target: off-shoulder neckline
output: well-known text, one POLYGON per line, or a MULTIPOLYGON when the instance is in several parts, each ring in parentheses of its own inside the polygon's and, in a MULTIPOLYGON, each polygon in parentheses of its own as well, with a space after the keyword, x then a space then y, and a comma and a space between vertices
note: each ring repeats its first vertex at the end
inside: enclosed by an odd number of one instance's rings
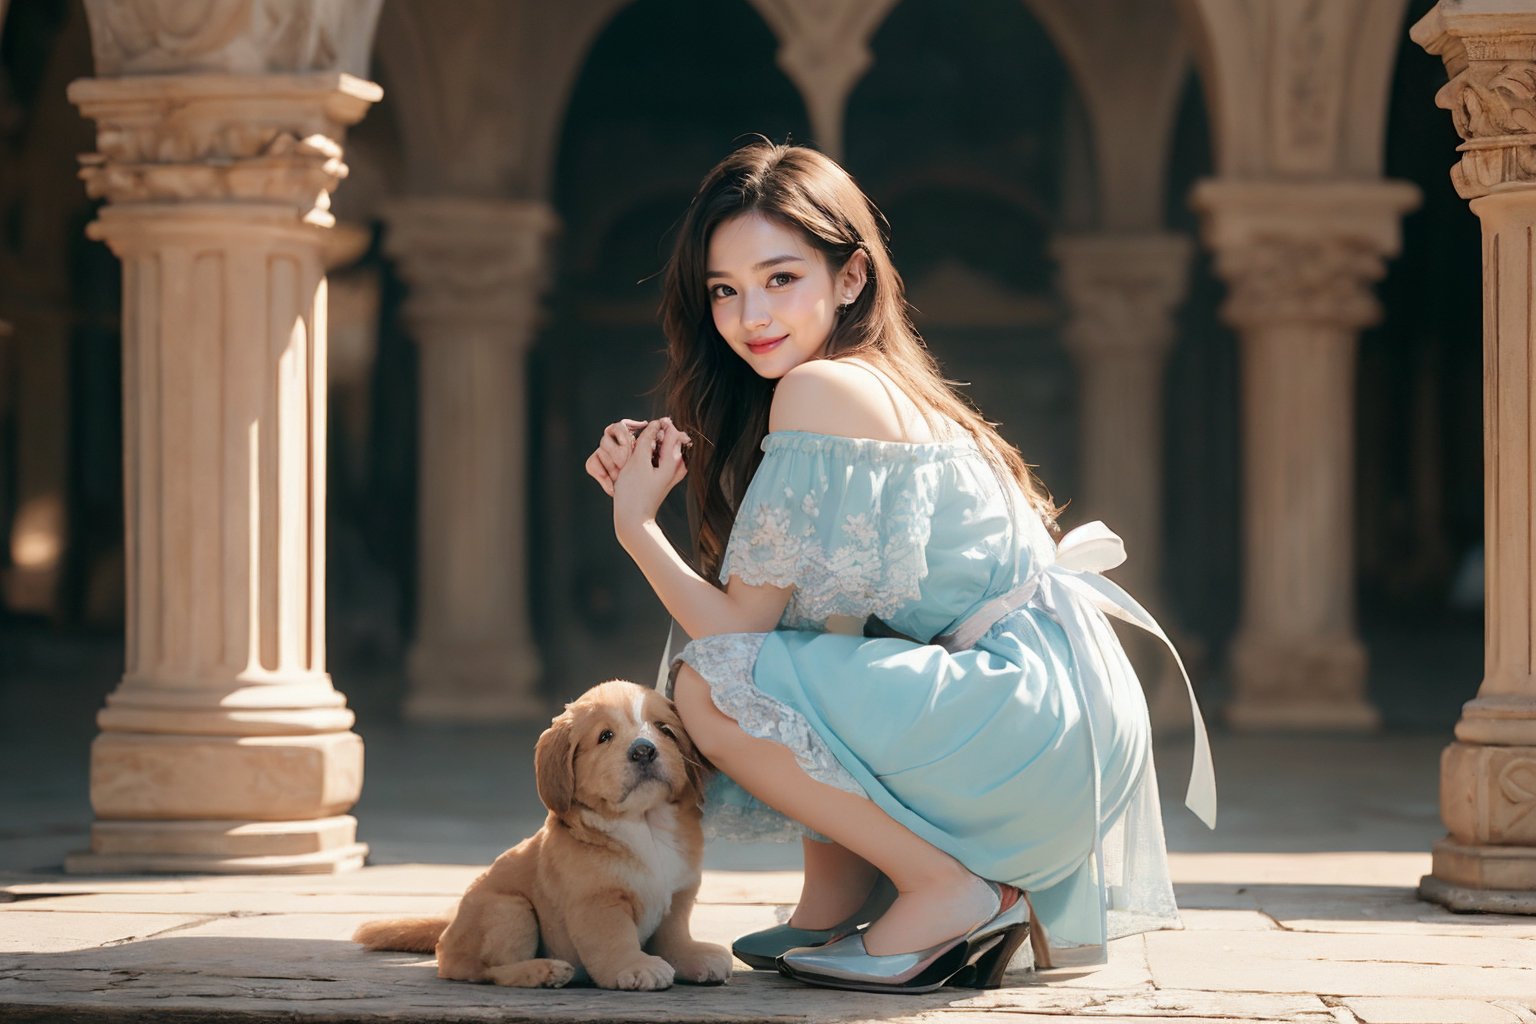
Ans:
POLYGON ((901 441, 814 432, 801 430, 779 430, 766 433, 761 447, 765 452, 773 448, 788 446, 799 448, 844 445, 856 448, 882 448, 917 453, 928 451, 939 453, 953 451, 977 451, 976 441, 969 435, 945 440, 913 441, 901 441))

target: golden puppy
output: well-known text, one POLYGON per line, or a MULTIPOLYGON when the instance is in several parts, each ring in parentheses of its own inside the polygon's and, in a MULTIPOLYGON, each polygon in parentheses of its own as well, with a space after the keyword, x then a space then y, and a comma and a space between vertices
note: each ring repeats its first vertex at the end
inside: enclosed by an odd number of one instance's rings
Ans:
POLYGON ((597 685, 568 707, 538 739, 534 757, 538 792, 549 813, 542 829, 502 855, 467 888, 451 919, 412 919, 366 923, 353 938, 371 950, 436 952, 440 978, 523 987, 560 987, 582 974, 603 988, 655 990, 680 982, 723 984, 731 973, 731 956, 724 947, 693 940, 688 923, 701 878, 701 766, 672 704, 655 691, 623 680, 597 685))

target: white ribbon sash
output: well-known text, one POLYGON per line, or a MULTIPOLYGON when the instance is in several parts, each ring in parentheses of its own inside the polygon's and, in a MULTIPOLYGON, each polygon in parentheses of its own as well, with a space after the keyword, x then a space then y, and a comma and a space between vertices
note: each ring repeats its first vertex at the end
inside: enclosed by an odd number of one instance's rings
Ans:
MULTIPOLYGON (((1098 520, 1069 531, 1058 544, 1056 562, 1040 569, 1020 586, 986 603, 953 631, 933 640, 952 652, 969 649, 1004 616, 1034 601, 1066 625, 1082 616, 1080 604, 1138 627, 1161 640, 1172 654, 1184 680, 1191 710, 1194 738, 1193 761, 1184 803, 1208 828, 1215 828, 1217 803, 1214 773, 1207 732, 1187 670, 1168 636, 1151 615, 1124 590, 1101 574, 1125 562, 1126 554, 1122 540, 1098 520)), ((1066 632, 1076 658, 1084 664, 1102 659, 1097 651, 1086 649, 1085 641, 1094 635, 1087 622, 1073 622, 1066 632)))

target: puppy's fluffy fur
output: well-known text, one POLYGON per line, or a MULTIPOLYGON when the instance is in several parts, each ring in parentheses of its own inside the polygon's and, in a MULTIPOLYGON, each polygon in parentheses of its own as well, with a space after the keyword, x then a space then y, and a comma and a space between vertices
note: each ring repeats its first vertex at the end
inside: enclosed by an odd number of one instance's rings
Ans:
POLYGON ((502 855, 466 890, 451 919, 411 919, 365 923, 353 937, 369 949, 436 952, 440 978, 523 987, 559 987, 583 975, 602 988, 663 989, 678 981, 712 985, 727 981, 731 970, 731 955, 722 947, 693 940, 688 923, 701 878, 701 763, 671 703, 655 691, 621 680, 595 686, 556 717, 535 746, 537 792, 550 813, 542 829, 502 855))

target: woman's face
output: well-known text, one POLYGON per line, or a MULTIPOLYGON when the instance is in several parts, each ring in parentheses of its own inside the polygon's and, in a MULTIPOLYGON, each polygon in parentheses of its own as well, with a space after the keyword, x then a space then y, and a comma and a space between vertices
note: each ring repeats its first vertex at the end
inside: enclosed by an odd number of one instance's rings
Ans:
POLYGON ((730 347, 762 377, 776 380, 800 364, 822 355, 836 321, 836 307, 858 295, 858 288, 851 288, 847 272, 835 276, 821 254, 797 232, 756 213, 745 213, 720 223, 709 240, 706 279, 715 326, 730 347))

